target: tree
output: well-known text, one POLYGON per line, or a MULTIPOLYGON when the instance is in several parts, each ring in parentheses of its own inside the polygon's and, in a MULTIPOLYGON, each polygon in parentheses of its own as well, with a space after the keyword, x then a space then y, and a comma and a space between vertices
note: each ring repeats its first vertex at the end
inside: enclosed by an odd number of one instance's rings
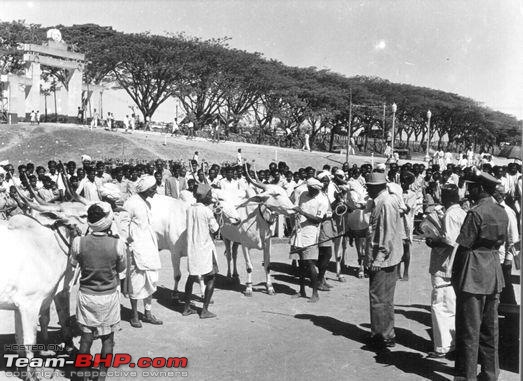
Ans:
POLYGON ((25 68, 25 64, 23 60, 23 52, 17 48, 23 43, 32 43, 37 44, 45 41, 45 31, 37 24, 28 24, 22 20, 9 22, 0 22, 0 73, 4 74, 6 73, 23 74, 25 68))
POLYGON ((228 87, 228 68, 230 55, 225 46, 226 39, 218 39, 203 41, 194 39, 188 42, 187 48, 184 52, 186 64, 177 79, 173 88, 173 93, 179 100, 186 113, 193 121, 196 129, 213 121, 221 108, 225 103, 224 97, 228 87))
POLYGON ((159 106, 172 95, 178 76, 185 68, 187 56, 182 53, 186 48, 187 42, 181 38, 169 37, 145 34, 129 34, 117 33, 111 37, 113 48, 107 55, 107 67, 112 67, 109 73, 109 78, 115 81, 120 87, 124 89, 135 103, 145 119, 152 116, 159 106))
POLYGON ((115 64, 117 61, 113 59, 112 52, 115 47, 115 42, 114 38, 120 34, 109 26, 100 26, 96 24, 83 24, 79 25, 66 26, 58 25, 57 28, 61 30, 63 38, 72 48, 72 51, 86 54, 86 64, 83 75, 84 82, 97 85, 108 79, 109 73, 115 69, 115 64))

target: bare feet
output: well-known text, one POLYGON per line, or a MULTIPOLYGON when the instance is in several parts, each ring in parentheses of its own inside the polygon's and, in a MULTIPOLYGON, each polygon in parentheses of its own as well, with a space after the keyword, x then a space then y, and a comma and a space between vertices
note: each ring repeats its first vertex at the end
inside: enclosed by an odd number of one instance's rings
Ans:
POLYGON ((315 303, 319 301, 319 296, 314 294, 313 294, 309 300, 308 299, 308 303, 315 303))
POLYGON ((203 309, 200 315, 200 317, 201 319, 212 318, 216 317, 217 315, 211 312, 206 309, 203 309))
POLYGON ((307 296, 305 292, 300 292, 295 294, 294 294, 290 297, 295 298, 307 298, 307 296))
POLYGON ((198 312, 190 306, 185 308, 182 314, 184 316, 188 316, 194 314, 195 314, 198 312))

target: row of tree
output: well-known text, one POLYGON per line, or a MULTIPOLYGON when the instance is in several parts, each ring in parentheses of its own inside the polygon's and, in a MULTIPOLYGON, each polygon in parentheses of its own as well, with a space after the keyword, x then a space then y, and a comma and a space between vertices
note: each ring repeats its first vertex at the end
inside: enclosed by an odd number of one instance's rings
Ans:
MULTIPOLYGON (((519 126, 516 118, 487 108, 471 99, 454 94, 421 87, 394 83, 379 78, 359 77, 347 77, 323 69, 290 67, 278 61, 266 59, 260 53, 252 53, 230 48, 226 39, 203 40, 181 34, 153 35, 148 33, 130 34, 94 24, 68 26, 56 25, 72 49, 86 54, 87 62, 84 78, 86 83, 123 88, 135 103, 145 118, 151 117, 161 104, 171 97, 178 99, 188 119, 192 119, 197 129, 216 120, 221 121, 227 130, 236 130, 240 126, 250 126, 257 134, 274 133, 274 127, 295 135, 307 127, 312 143, 320 131, 330 130, 330 149, 336 135, 347 135, 349 123, 352 131, 360 130, 365 140, 390 130, 392 118, 391 103, 397 103, 395 139, 404 138, 407 145, 414 141, 427 141, 427 109, 432 111, 430 135, 438 142, 445 138, 457 145, 478 145, 488 149, 503 142, 516 142, 519 138, 519 126)), ((24 69, 21 53, 16 49, 18 44, 26 42, 37 43, 45 42, 46 27, 20 22, 2 22, 0 26, 0 72, 18 72, 24 69)), ((48 69, 45 74, 65 83, 67 74, 55 69, 48 69)))

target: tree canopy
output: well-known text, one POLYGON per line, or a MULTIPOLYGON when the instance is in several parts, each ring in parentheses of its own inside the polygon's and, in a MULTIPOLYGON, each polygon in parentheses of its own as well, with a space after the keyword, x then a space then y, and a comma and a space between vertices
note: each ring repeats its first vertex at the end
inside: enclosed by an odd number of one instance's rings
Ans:
MULTIPOLYGON (((391 104, 397 103, 395 138, 408 145, 415 141, 427 141, 427 109, 432 111, 430 135, 432 143, 437 144, 444 139, 461 146, 475 144, 488 149, 505 142, 514 143, 519 142, 520 122, 515 117, 491 109, 469 98, 443 91, 405 84, 393 83, 382 78, 359 76, 349 78, 340 74, 314 68, 290 67, 278 61, 268 59, 259 54, 230 48, 227 44, 228 38, 204 40, 180 34, 155 35, 147 33, 131 34, 116 31, 110 27, 93 24, 68 26, 56 26, 72 49, 86 54, 87 62, 84 78, 85 83, 100 84, 106 83, 124 89, 145 117, 152 117, 159 106, 171 96, 178 99, 186 116, 194 122, 197 129, 216 120, 221 121, 227 130, 236 131, 240 125, 246 124, 258 133, 272 134, 279 128, 297 136, 305 129, 309 130, 312 143, 320 131, 330 133, 330 149, 336 135, 347 135, 349 122, 353 131, 359 130, 362 137, 367 138, 377 134, 383 136, 390 130, 392 117, 391 104)), ((18 44, 27 42, 40 43, 44 41, 46 27, 20 22, 0 22, 0 73, 21 72, 24 67, 18 44)), ((49 70, 48 74, 62 80, 59 72, 49 70)))

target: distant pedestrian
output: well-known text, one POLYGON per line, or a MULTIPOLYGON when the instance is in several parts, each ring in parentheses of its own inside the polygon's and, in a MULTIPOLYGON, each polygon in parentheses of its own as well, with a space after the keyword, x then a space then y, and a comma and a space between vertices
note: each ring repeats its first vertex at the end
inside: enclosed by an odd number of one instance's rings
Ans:
POLYGON ((33 125, 36 123, 36 114, 34 110, 32 110, 30 114, 30 124, 33 125))
POLYGON ((215 127, 215 137, 216 143, 219 143, 221 138, 221 130, 219 121, 217 121, 215 127))
POLYGON ((35 120, 37 125, 41 124, 40 123, 40 113, 38 109, 35 114, 35 120))
POLYGON ((130 120, 128 115, 125 115, 124 120, 123 118, 124 129, 126 133, 129 131, 130 125, 130 120))
POLYGON ((79 106, 78 108, 77 115, 77 121, 78 123, 83 125, 84 123, 84 112, 83 108, 79 106))
POLYGON ((308 151, 310 152, 311 150, 309 141, 310 137, 310 136, 307 130, 304 135, 304 144, 302 148, 302 150, 308 151))
POLYGON ((175 117, 173 123, 171 131, 171 136, 176 135, 177 135, 179 131, 179 126, 178 119, 179 118, 175 117))
POLYGON ((97 127, 98 125, 99 119, 99 115, 96 108, 95 107, 93 114, 93 115, 90 126, 90 130, 97 127))
POLYGON ((237 156, 236 160, 237 164, 238 165, 243 165, 242 151, 241 148, 238 148, 237 153, 238 151, 237 156))
POLYGON ((132 114, 131 115, 129 120, 130 130, 131 128, 131 133, 135 133, 134 132, 136 125, 136 117, 134 113, 132 114))

